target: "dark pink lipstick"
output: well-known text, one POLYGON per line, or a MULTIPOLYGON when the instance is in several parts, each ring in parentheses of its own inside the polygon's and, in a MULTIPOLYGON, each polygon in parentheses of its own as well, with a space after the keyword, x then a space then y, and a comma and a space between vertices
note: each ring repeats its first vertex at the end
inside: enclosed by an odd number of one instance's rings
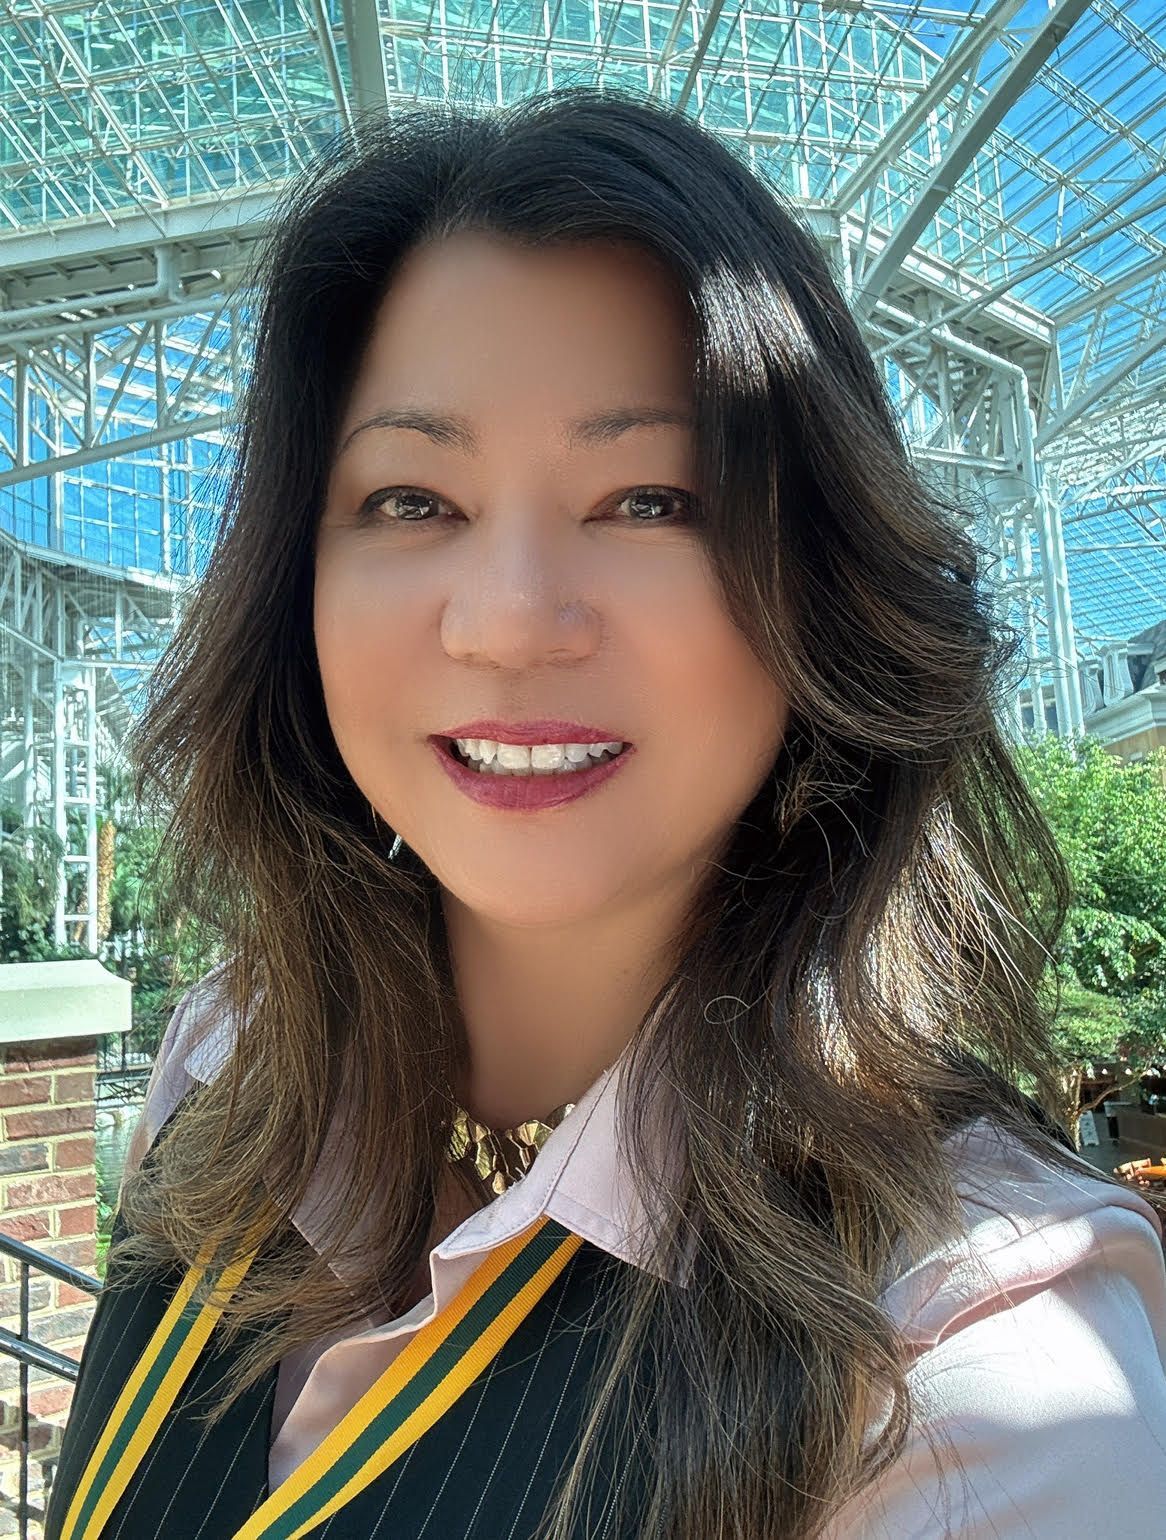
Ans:
POLYGON ((477 719, 444 731, 440 736, 449 740, 478 738, 521 745, 531 745, 555 743, 597 743, 613 741, 623 742, 627 741, 620 733, 557 719, 540 719, 509 723, 496 719, 477 719))
MULTIPOLYGON (((496 739, 491 732, 459 732, 455 735, 430 737, 430 742, 443 769, 457 788, 481 805, 499 810, 525 812, 544 810, 572 802, 596 789, 619 771, 636 750, 629 744, 614 758, 577 769, 525 775, 498 774, 489 769, 479 770, 466 765, 457 755, 452 738, 486 737, 503 743, 520 741, 501 733, 496 739)), ((594 733, 588 736, 567 736, 564 724, 539 723, 540 732, 527 738, 527 743, 621 741, 594 733)), ((489 724, 500 731, 501 724, 489 724)), ((572 724, 571 734, 579 730, 572 724)))

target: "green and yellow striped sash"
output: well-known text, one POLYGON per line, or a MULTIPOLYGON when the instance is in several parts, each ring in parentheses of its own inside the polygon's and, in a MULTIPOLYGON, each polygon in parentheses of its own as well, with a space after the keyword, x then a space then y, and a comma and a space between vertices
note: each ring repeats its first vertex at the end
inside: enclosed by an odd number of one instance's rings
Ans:
MULTIPOLYGON (((432 1426, 493 1359, 582 1244, 581 1238, 546 1216, 517 1237, 491 1251, 448 1306, 419 1330, 390 1366, 308 1458, 263 1502, 232 1540, 300 1540, 382 1474, 432 1426)), ((254 1251, 221 1270, 215 1294, 198 1310, 191 1299, 212 1258, 204 1254, 192 1265, 125 1385, 74 1494, 62 1532, 62 1540, 100 1540, 102 1530, 175 1401, 227 1300, 255 1257, 254 1251)))

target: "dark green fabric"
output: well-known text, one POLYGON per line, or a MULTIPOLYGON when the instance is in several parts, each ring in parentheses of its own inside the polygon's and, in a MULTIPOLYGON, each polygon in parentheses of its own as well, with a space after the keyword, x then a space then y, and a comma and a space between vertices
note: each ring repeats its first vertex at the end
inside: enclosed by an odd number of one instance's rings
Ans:
POLYGON ((114 1438, 105 1452, 98 1472, 89 1488, 85 1502, 76 1520, 76 1530, 83 1534, 100 1500, 103 1485, 112 1477, 124 1455, 139 1421, 147 1416, 150 1405, 198 1321, 200 1311, 193 1301, 189 1301, 154 1360, 114 1438))
POLYGON ((271 1540, 288 1540, 313 1514, 326 1505, 351 1482, 417 1408, 427 1400, 552 1255, 571 1234, 555 1221, 551 1221, 515 1256, 427 1360, 338 1459, 289 1507, 273 1528, 271 1540))
MULTIPOLYGON (((144 1540, 156 1536, 172 1540, 228 1540, 265 1496, 264 1441, 269 1438, 276 1375, 274 1371, 239 1400, 221 1427, 208 1432, 194 1420, 200 1398, 215 1388, 231 1357, 213 1333, 176 1405, 103 1531, 103 1540, 144 1540)), ((106 1290, 99 1296, 89 1329, 46 1515, 45 1540, 58 1540, 73 1494, 124 1384, 182 1280, 182 1269, 176 1268, 145 1285, 106 1290)), ((114 1241, 126 1232, 119 1214, 114 1227, 114 1241)))
MULTIPOLYGON (((599 1320, 605 1297, 623 1263, 586 1241, 491 1364, 411 1450, 318 1530, 325 1540, 529 1540, 578 1441, 588 1385, 603 1338, 599 1320)), ((208 1430, 197 1417, 239 1347, 225 1347, 216 1328, 195 1366, 193 1374, 103 1531, 102 1540, 229 1540, 265 1497, 276 1369, 238 1401, 219 1424, 208 1430)), ((73 1492, 125 1381, 181 1280, 180 1268, 148 1284, 102 1292, 93 1317, 48 1509, 44 1540, 58 1540, 73 1492)), ((621 1540, 611 1516, 613 1487, 639 1491, 643 1474, 601 1458, 589 1524, 578 1540, 621 1540)), ((124 1233, 120 1216, 114 1234, 124 1233)))

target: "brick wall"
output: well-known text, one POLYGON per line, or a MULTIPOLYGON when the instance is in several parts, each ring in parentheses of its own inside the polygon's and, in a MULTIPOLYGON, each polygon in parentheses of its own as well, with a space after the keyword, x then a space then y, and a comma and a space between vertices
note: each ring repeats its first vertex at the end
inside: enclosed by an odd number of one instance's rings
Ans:
MULTIPOLYGON (((95 1038, 74 1038, 0 1047, 0 1230, 89 1274, 96 1273, 95 1038)), ((38 1370, 29 1369, 29 1486, 30 1536, 39 1537, 45 1465, 55 1461, 73 1386, 38 1370)), ((35 1272, 30 1275, 30 1336, 59 1352, 79 1359, 93 1307, 91 1295, 35 1272)), ((15 1359, 0 1354, 0 1535, 17 1534, 16 1510, 19 1487, 19 1368, 15 1359)), ((19 1263, 0 1257, 0 1326, 19 1332, 19 1263)))

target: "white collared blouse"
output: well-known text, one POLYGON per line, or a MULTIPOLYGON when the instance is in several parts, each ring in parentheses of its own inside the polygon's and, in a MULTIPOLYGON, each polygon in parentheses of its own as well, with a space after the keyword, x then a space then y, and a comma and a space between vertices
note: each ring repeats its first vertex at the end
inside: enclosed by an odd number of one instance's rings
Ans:
MULTIPOLYGON (((881 1478, 835 1517, 828 1540, 1088 1540, 1115 1527, 1124 1540, 1151 1540, 1166 1533, 1166 1279, 1160 1222, 1138 1193, 1106 1183, 1082 1161, 1073 1175, 1055 1168, 982 1121, 951 1140, 964 1200, 965 1233, 900 1275, 881 1300, 905 1340, 916 1420, 905 1450, 881 1478)), ((454 1295, 486 1254, 546 1214, 613 1255, 639 1266, 644 1213, 631 1172, 617 1150, 616 1112, 622 1058, 602 1073, 541 1148, 528 1174, 455 1229, 430 1252, 431 1293, 397 1319, 368 1318, 286 1357, 280 1365, 268 1462, 272 1490, 312 1452, 424 1324, 454 1295)), ((141 1118, 126 1158, 133 1170, 182 1096, 218 1073, 231 1051, 231 1031, 213 1010, 209 979, 188 993, 174 1014, 156 1058, 141 1118)), ((294 1220, 310 1244, 317 1237, 329 1190, 326 1158, 294 1220)))

